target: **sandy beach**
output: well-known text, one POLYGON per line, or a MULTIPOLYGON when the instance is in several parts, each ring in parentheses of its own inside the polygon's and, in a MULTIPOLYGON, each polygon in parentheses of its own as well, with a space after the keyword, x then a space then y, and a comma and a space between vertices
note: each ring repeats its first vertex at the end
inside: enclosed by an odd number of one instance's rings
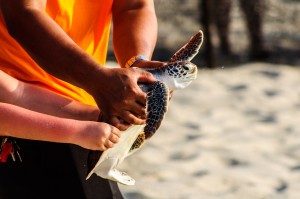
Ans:
MULTIPOLYGON (((270 58, 264 62, 256 62, 248 63, 248 50, 249 42, 243 16, 237 0, 233 0, 232 20, 230 34, 233 52, 239 58, 233 62, 229 58, 215 57, 219 64, 216 69, 210 70, 203 62, 204 48, 200 50, 199 54, 194 60, 199 67, 198 78, 186 89, 175 92, 170 104, 168 112, 159 130, 143 148, 121 164, 121 168, 130 174, 136 181, 136 185, 132 186, 119 185, 126 199, 300 199, 300 64, 299 53, 300 39, 299 35, 300 3, 296 0, 266 0, 266 10, 264 22, 264 29, 265 45, 270 51, 270 58)), ((156 5, 159 29, 157 46, 154 52, 153 59, 162 61, 166 60, 194 34, 203 27, 199 23, 199 1, 165 0, 155 0, 156 5)))
POLYGON ((138 152, 123 162, 120 167, 136 179, 136 186, 120 186, 126 199, 250 199, 300 199, 300 127, 299 123, 300 113, 300 69, 296 67, 263 63, 250 63, 236 67, 211 70, 199 70, 198 78, 188 88, 175 92, 171 101, 167 115, 161 127, 151 140, 138 152))

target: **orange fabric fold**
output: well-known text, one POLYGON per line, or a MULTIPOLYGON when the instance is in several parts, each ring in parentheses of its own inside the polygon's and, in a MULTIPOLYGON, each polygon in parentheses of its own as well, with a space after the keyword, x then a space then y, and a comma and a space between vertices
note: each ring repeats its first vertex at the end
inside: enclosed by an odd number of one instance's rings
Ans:
MULTIPOLYGON (((96 60, 100 65, 105 66, 110 30, 111 18, 111 12, 113 0, 50 0, 52 1, 47 1, 46 12, 73 40, 78 45, 96 60)), ((43 70, 9 34, 6 27, 3 19, 0 14, 0 69, 12 76, 20 80, 46 88, 64 96, 83 103, 91 105, 96 105, 94 98, 82 89, 54 77, 43 70)))

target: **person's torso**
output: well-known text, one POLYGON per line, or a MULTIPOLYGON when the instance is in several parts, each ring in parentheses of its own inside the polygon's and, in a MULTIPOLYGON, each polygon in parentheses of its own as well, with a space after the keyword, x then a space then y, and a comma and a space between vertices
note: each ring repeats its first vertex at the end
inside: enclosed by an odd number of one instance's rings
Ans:
MULTIPOLYGON (((47 1, 46 13, 50 17, 69 35, 72 40, 91 56, 101 65, 105 64, 109 36, 110 32, 111 12, 113 0, 51 0, 47 1)), ((20 80, 35 84, 44 87, 62 95, 81 102, 92 105, 95 105, 93 98, 83 90, 66 82, 60 80, 46 73, 8 33, 3 18, 0 17, 0 69, 12 76, 20 80)))

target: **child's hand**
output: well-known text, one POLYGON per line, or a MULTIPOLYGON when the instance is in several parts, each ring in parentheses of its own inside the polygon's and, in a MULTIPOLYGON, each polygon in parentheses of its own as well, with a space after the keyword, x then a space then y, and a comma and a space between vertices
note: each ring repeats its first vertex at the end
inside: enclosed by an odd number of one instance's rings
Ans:
POLYGON ((104 151, 114 146, 114 144, 118 143, 121 135, 120 131, 116 128, 106 123, 100 122, 90 122, 82 121, 83 125, 85 126, 78 136, 76 136, 74 144, 76 144, 84 148, 90 149, 93 150, 99 150, 104 151))

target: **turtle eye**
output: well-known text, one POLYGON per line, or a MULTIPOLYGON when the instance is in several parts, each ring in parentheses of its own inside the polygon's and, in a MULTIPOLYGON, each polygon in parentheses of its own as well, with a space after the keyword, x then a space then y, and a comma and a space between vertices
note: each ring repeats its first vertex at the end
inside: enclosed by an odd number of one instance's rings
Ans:
POLYGON ((189 70, 190 68, 188 66, 184 65, 183 68, 185 70, 189 70))

